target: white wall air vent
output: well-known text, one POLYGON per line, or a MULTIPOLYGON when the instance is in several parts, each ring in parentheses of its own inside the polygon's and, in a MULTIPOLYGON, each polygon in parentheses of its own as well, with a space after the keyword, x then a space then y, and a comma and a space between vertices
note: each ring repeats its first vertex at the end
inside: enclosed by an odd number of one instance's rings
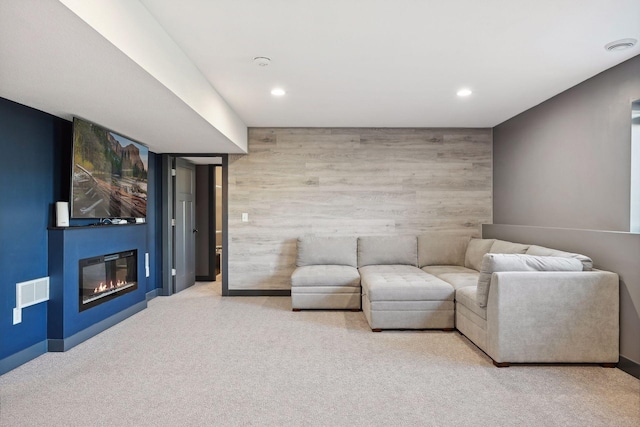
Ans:
POLYGON ((48 301, 49 299, 49 277, 45 277, 15 284, 16 286, 16 307, 13 311, 13 325, 22 322, 22 309, 41 302, 48 301))

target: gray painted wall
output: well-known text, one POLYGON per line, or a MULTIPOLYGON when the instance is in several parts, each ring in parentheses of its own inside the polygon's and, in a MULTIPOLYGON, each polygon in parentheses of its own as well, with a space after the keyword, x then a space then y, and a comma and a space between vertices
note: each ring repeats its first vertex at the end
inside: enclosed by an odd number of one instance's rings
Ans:
POLYGON ((303 234, 347 235, 416 234, 429 229, 479 236, 481 224, 492 221, 491 178, 491 129, 274 129, 254 128, 249 130, 249 154, 244 156, 232 155, 229 159, 228 213, 229 241, 229 290, 259 289, 270 290, 290 290, 290 275, 295 267, 296 239, 303 234), (249 222, 241 222, 242 212, 248 213, 249 222))
POLYGON ((621 277, 621 356, 640 364, 640 279, 637 266, 640 255, 640 235, 628 233, 630 224, 631 140, 631 102, 640 98, 640 55, 588 80, 494 128, 494 225, 485 227, 484 234, 514 241, 544 245, 583 253, 592 257, 599 268, 617 272, 621 277))
POLYGON ((551 99, 501 124, 494 128, 494 223, 617 231, 629 231, 630 209, 631 101, 640 98, 640 55, 598 75, 551 99))

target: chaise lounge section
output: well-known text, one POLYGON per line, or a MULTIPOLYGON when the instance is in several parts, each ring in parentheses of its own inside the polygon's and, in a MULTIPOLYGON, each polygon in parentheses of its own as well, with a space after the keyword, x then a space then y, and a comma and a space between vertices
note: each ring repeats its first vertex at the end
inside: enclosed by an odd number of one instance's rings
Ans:
POLYGON ((372 237, 358 238, 358 265, 361 276, 363 310, 369 324, 374 332, 379 332, 384 329, 441 329, 454 330, 454 289, 446 282, 417 268, 417 240, 415 236, 384 237, 372 237))

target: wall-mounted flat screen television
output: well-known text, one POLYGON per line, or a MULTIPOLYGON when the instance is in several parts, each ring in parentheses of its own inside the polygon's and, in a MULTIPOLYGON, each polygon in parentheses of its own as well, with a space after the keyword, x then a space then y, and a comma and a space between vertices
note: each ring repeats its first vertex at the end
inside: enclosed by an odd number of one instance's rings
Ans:
POLYGON ((147 197, 148 148, 123 136, 90 122, 74 117, 73 126, 73 139, 71 201, 71 217, 76 219, 121 218, 146 218, 147 197))

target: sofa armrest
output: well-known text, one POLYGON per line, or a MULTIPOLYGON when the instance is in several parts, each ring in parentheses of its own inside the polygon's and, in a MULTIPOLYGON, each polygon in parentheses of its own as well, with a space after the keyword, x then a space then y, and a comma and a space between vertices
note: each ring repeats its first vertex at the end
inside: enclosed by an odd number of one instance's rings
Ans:
POLYGON ((538 363, 545 362, 568 363, 617 363, 619 356, 619 279, 617 274, 603 271, 585 271, 579 272, 493 272, 487 307, 487 352, 494 361, 500 363, 538 363))

